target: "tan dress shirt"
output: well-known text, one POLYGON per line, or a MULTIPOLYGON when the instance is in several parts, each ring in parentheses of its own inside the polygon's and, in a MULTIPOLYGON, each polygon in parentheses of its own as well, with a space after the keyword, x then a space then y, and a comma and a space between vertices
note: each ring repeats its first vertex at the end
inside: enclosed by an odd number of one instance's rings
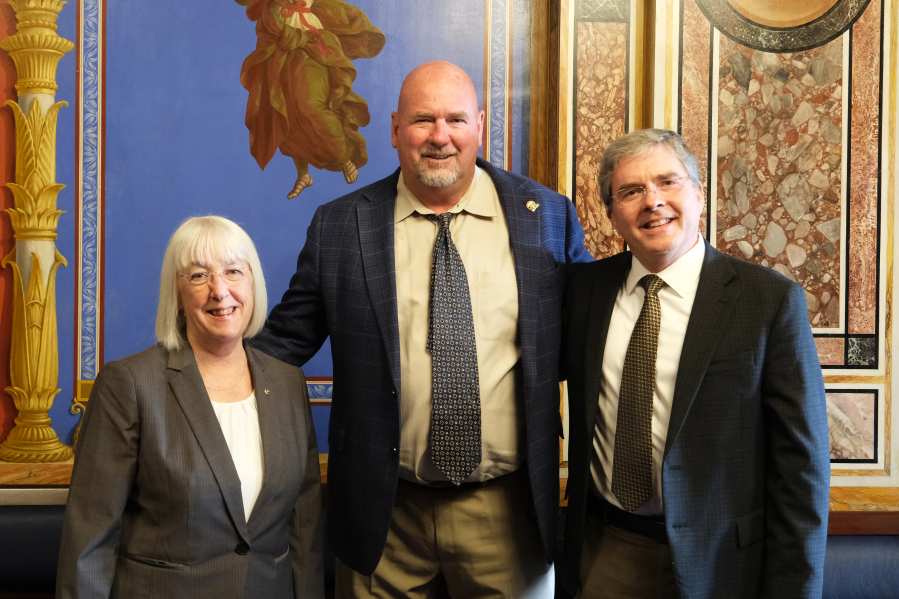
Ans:
MULTIPOLYGON (((482 428, 482 462, 465 482, 483 481, 514 471, 524 459, 525 441, 522 399, 523 395, 518 327, 518 291, 508 229, 496 190, 490 177, 478 168, 471 186, 456 206, 448 211, 454 214, 449 231, 465 267, 469 287, 477 348, 482 428)), ((401 418, 400 477, 418 483, 448 480, 432 461, 429 447, 432 398, 432 359, 426 348, 429 319, 430 279, 438 225, 424 216, 435 212, 425 207, 406 187, 401 173, 397 186, 395 213, 395 259, 398 317, 401 359, 401 418)))

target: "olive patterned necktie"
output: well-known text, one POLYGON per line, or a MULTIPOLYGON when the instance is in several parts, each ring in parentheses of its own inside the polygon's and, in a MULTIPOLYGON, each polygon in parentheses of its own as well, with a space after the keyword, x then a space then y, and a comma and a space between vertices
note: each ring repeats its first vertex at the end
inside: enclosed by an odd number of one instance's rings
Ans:
POLYGON ((649 273, 638 282, 645 290, 644 303, 631 335, 625 358, 619 395, 617 421, 613 459, 612 492, 626 511, 632 512, 652 496, 652 437, 651 430, 657 353, 661 311, 658 292, 664 284, 663 279, 649 273))
POLYGON ((432 376, 431 452, 433 463, 457 486, 476 469, 481 461, 481 415, 477 353, 468 281, 464 265, 452 239, 449 228, 453 214, 445 213, 440 215, 428 215, 429 219, 438 223, 439 227, 433 253, 429 310, 429 325, 427 347, 432 356, 432 376))

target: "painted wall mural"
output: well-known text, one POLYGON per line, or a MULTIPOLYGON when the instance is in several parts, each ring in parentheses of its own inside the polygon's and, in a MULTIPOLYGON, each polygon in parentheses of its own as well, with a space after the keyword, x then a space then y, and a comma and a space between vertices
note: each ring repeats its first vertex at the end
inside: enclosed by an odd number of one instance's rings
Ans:
MULTIPOLYGON (((220 214, 239 222, 255 241, 264 267, 270 307, 285 291, 314 212, 323 203, 391 174, 399 166, 390 141, 390 120, 404 75, 420 63, 440 59, 455 62, 471 75, 488 116, 482 153, 495 166, 527 174, 528 152, 530 0, 472 0, 438 5, 410 0, 314 0, 239 0, 224 6, 219 0, 85 1, 65 5, 57 23, 60 35, 76 42, 76 49, 60 61, 57 96, 72 107, 59 113, 57 180, 66 185, 59 199, 61 215, 56 244, 71 266, 57 270, 59 394, 48 415, 60 440, 70 447, 94 378, 103 363, 141 350, 155 342, 153 324, 158 294, 158 270, 168 237, 182 219, 199 214, 220 214), (289 134, 335 118, 340 124, 314 140, 289 134), (303 185, 301 201, 290 202, 283 196, 304 181, 303 164, 312 165, 315 185, 303 185), (293 101, 308 100, 317 105, 326 95, 334 114, 303 113, 293 101), (330 151, 329 158, 303 154, 308 148, 330 151)), ((0 462, 0 484, 63 484, 72 463, 38 469, 0 462)), ((326 426, 330 409, 320 385, 310 390, 318 400, 313 412, 321 451, 328 452, 326 426)), ((304 368, 311 382, 331 380, 330 347, 328 343, 304 368)), ((8 436, 18 412, 11 398, 0 391, 0 443, 8 436)), ((0 53, 0 92, 15 100, 15 71, 8 54, 0 53)), ((0 307, 4 323, 12 320, 12 283, 7 270, 0 269, 0 307)), ((0 32, 15 34, 15 12, 4 2, 0 4, 0 32)), ((0 219, 0 245, 8 254, 12 235, 7 219, 0 219)), ((0 360, 8 352, 10 328, 0 324, 0 360)), ((4 164, 11 182, 14 145, 6 144, 4 164)), ((11 131, 13 115, 0 113, 0 125, 11 131)), ((11 194, 0 189, 3 208, 13 207, 11 194)))
POLYGON ((359 171, 368 161, 365 139, 358 130, 370 123, 368 104, 352 88, 357 72, 351 61, 361 58, 373 58, 383 50, 386 38, 360 9, 341 0, 236 0, 238 4, 245 6, 248 18, 256 22, 257 48, 243 63, 239 79, 249 93, 245 122, 250 132, 250 151, 263 171, 277 149, 284 155, 293 158, 298 178, 286 197, 293 199, 313 183, 308 166, 343 173, 346 183, 351 184, 357 180, 359 171))

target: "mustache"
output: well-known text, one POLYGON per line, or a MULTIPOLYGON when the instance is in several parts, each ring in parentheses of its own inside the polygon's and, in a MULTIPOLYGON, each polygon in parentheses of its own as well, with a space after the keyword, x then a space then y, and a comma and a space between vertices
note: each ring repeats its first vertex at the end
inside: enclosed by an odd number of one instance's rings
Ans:
POLYGON ((453 149, 449 150, 433 146, 428 146, 421 148, 419 153, 421 157, 434 158, 445 158, 458 155, 459 154, 458 150, 453 149))

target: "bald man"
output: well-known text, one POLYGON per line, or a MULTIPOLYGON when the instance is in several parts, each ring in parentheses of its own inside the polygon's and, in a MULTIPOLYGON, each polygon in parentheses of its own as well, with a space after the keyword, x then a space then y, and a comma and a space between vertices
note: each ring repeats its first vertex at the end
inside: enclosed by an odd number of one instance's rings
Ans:
POLYGON ((330 335, 334 373, 329 449, 327 530, 337 558, 337 597, 432 597, 442 576, 452 597, 553 597, 552 566, 558 498, 558 361, 561 303, 569 263, 591 261, 573 205, 567 199, 526 178, 502 171, 477 158, 485 122, 471 79, 455 65, 435 61, 414 69, 403 83, 390 134, 401 167, 389 177, 318 208, 288 290, 273 311, 257 347, 286 362, 302 366, 330 335))

